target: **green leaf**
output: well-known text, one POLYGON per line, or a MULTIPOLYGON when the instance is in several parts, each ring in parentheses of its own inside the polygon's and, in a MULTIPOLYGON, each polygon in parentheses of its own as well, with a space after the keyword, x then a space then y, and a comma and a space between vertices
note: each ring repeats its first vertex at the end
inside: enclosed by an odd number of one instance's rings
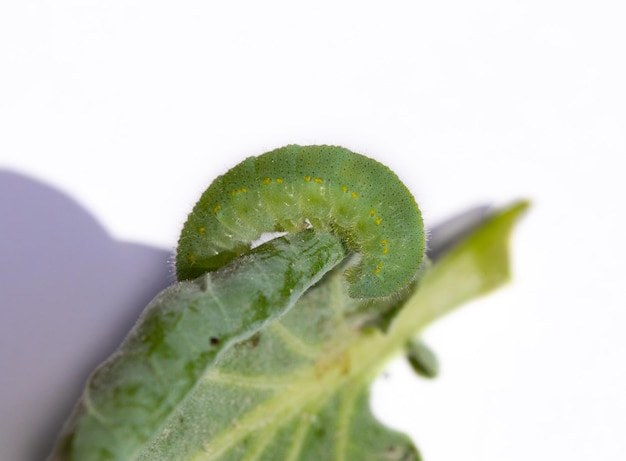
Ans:
POLYGON ((346 256, 340 241, 333 235, 306 231, 274 240, 239 258, 219 271, 205 275, 191 282, 178 283, 160 293, 146 309, 136 325, 115 354, 99 367, 90 378, 80 402, 67 425, 51 459, 90 460, 135 460, 150 447, 152 438, 173 418, 186 419, 186 415, 178 416, 177 412, 184 401, 192 396, 205 375, 226 350, 249 337, 289 309, 306 290, 346 256))
POLYGON ((410 290, 392 299, 361 301, 349 297, 343 274, 346 263, 336 266, 344 253, 337 240, 326 233, 294 237, 267 244, 227 271, 173 287, 156 299, 115 356, 95 373, 81 403, 55 453, 54 460, 126 460, 243 461, 262 460, 319 461, 416 460, 421 458, 409 437, 385 427, 369 412, 368 387, 388 360, 405 351, 406 344, 432 322, 461 303, 495 289, 509 279, 508 238, 514 223, 529 204, 521 202, 492 215, 430 267, 410 290), (245 305, 245 298, 263 288, 274 276, 279 280, 272 286, 280 293, 253 297, 260 306, 245 305), (336 267, 311 288, 289 309, 294 300, 314 281, 304 282, 306 270, 318 277, 331 267, 336 267), (173 344, 186 343, 199 361, 179 360, 173 344), (378 320, 394 312, 384 330, 378 320), (240 274, 250 263, 258 264, 244 277, 240 274), (293 263, 301 266, 296 275, 289 269, 293 263), (303 259, 317 258, 311 269, 303 259), (137 413, 142 415, 144 426, 138 427, 137 413), (217 305, 204 301, 218 296, 217 305), (283 251, 298 244, 288 255, 283 251), (246 286, 258 282, 254 290, 246 286))

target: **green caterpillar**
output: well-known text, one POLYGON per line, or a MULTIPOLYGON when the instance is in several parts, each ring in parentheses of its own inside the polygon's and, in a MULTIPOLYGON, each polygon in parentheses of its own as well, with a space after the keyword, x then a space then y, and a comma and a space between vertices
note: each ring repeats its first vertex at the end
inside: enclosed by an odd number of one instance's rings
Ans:
POLYGON ((411 193, 390 169, 374 160, 340 147, 288 145, 256 157, 249 157, 215 180, 203 194, 186 221, 179 240, 176 258, 177 279, 183 280, 191 279, 219 268, 249 249, 251 244, 265 232, 298 232, 308 227, 321 232, 331 232, 341 237, 348 250, 361 255, 360 261, 346 271, 350 296, 370 298, 390 295, 408 284, 418 270, 424 251, 424 234, 421 213, 411 193))

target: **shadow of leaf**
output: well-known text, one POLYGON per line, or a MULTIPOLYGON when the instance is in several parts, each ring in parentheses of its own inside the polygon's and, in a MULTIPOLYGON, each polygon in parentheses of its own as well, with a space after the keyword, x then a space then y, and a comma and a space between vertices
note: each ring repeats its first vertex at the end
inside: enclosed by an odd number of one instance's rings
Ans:
POLYGON ((170 252, 160 249, 113 240, 88 212, 70 198, 49 186, 13 172, 0 169, 0 356, 0 459, 27 461, 43 459, 51 449, 57 434, 81 393, 85 381, 95 366, 113 352, 149 301, 172 281, 167 262, 170 252))

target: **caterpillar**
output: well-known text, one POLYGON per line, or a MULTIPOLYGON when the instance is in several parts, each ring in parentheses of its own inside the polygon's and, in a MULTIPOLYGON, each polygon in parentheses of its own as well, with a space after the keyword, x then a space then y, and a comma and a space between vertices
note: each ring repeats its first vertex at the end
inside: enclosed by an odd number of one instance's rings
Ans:
POLYGON ((388 296, 407 285, 417 271, 424 253, 424 233, 421 213, 411 193, 390 169, 377 161, 338 146, 314 145, 306 146, 288 145, 255 157, 249 157, 216 179, 202 195, 185 222, 179 240, 176 255, 176 273, 178 280, 192 279, 221 267, 250 248, 251 243, 267 232, 299 232, 311 226, 315 231, 332 233, 340 237, 349 251, 360 254, 360 260, 346 270, 350 296, 356 298, 371 298, 388 296))

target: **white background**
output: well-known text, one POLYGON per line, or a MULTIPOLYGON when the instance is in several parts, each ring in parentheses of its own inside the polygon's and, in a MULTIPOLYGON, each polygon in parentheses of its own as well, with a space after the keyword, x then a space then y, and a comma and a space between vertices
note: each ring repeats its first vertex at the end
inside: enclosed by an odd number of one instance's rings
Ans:
POLYGON ((495 294, 467 306, 433 326, 425 336, 443 363, 440 379, 430 382, 413 377, 401 360, 390 365, 374 390, 374 407, 385 421, 412 434, 427 461, 576 460, 622 460, 626 452, 626 356, 624 289, 624 157, 626 153, 626 7, 619 1, 565 1, 313 2, 33 1, 5 1, 0 6, 0 167, 45 182, 75 199, 116 239, 172 249, 187 213, 209 181, 244 158, 287 144, 338 144, 380 160, 395 170, 415 194, 429 227, 472 206, 485 203, 505 204, 518 198, 530 198, 534 204, 512 238, 514 282, 495 294))

